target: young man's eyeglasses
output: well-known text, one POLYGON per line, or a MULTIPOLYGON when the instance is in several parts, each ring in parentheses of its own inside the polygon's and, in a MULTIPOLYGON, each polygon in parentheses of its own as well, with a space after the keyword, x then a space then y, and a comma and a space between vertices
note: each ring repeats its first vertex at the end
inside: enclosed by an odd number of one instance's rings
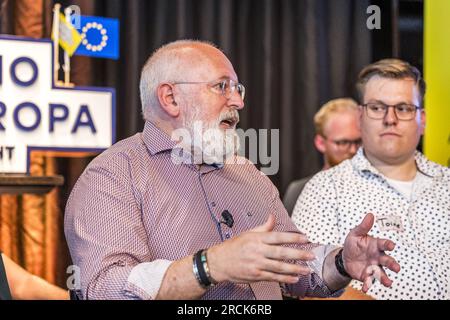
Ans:
POLYGON ((214 92, 220 94, 228 99, 229 99, 234 92, 236 90, 240 96, 243 101, 245 97, 245 89, 244 85, 233 80, 229 79, 223 79, 221 80, 217 80, 210 82, 177 82, 173 83, 174 85, 181 84, 207 84, 210 89, 214 92))
POLYGON ((375 120, 379 120, 384 119, 388 112, 389 107, 392 107, 396 116, 398 120, 408 121, 414 119, 416 115, 416 111, 422 107, 411 104, 402 103, 394 105, 388 105, 382 102, 372 102, 361 105, 366 108, 366 112, 368 117, 375 120))

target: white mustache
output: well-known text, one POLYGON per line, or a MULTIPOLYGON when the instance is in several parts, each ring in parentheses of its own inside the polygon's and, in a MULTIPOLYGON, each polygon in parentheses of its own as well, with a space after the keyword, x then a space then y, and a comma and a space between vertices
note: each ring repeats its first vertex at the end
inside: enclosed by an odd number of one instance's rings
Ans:
POLYGON ((219 123, 225 120, 230 120, 236 122, 236 124, 240 121, 240 117, 238 111, 236 110, 232 110, 220 115, 219 119, 219 123))

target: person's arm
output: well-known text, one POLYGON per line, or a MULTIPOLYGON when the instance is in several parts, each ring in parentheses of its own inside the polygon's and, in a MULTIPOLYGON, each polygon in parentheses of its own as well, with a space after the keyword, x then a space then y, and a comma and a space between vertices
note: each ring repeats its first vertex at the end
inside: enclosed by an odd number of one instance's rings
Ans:
MULTIPOLYGON (((333 178, 329 171, 325 172, 322 171, 309 180, 299 197, 293 211, 292 220, 301 231, 306 233, 312 242, 326 244, 343 244, 344 239, 341 238, 338 227, 338 217, 337 192, 333 178)), ((335 299, 343 300, 352 299, 370 299, 371 297, 358 290, 354 289, 349 285, 340 297, 335 299)), ((333 264, 335 260, 329 259, 328 264, 333 264)), ((333 268, 328 268, 326 272, 333 271, 333 268)), ((347 283, 343 279, 341 283, 347 283)))
POLYGON ((137 192, 131 178, 131 174, 128 170, 128 160, 120 155, 114 153, 114 161, 103 162, 103 166, 97 166, 95 162, 91 164, 79 179, 72 192, 66 207, 64 227, 67 241, 74 264, 80 269, 79 280, 81 293, 84 299, 118 300, 137 299, 154 299, 159 289, 162 278, 172 262, 165 260, 156 260, 151 254, 148 243, 148 235, 142 221, 142 214, 137 192))
POLYGON ((51 284, 43 279, 36 276, 30 273, 14 262, 6 256, 2 254, 9 286, 11 291, 12 298, 15 300, 69 300, 69 292, 51 284))
MULTIPOLYGON (((282 244, 298 244, 307 242, 306 237, 298 233, 284 232, 273 232, 276 223, 274 215, 270 215, 265 224, 208 249, 208 264, 212 278, 219 283, 227 281, 238 283, 247 283, 263 281, 270 281, 288 283, 295 283, 299 281, 299 277, 310 274, 309 268, 295 263, 286 262, 286 260, 311 260, 315 258, 311 252, 282 246, 282 244)), ((192 255, 173 263, 168 269, 161 284, 157 299, 198 299, 206 292, 196 280, 192 270, 192 255)))
POLYGON ((326 257, 323 266, 323 279, 327 286, 330 290, 335 291, 345 288, 349 284, 352 279, 350 277, 346 277, 340 274, 337 269, 335 263, 335 258, 337 254, 341 248, 338 248, 329 253, 326 257))
MULTIPOLYGON (((367 236, 374 222, 374 216, 369 214, 360 225, 350 231, 345 240, 341 241, 337 227, 337 219, 336 190, 330 172, 320 172, 306 186, 297 202, 292 219, 300 230, 307 233, 308 237, 315 242, 330 244, 344 243, 343 259, 351 277, 344 277, 336 270, 335 258, 340 248, 335 249, 327 254, 322 267, 322 278, 328 288, 332 291, 340 290, 349 284, 352 278, 363 282, 369 277, 368 268, 373 264, 383 266, 397 273, 400 267, 397 262, 384 252, 392 250, 395 245, 390 241, 367 236)), ((386 286, 391 286, 391 281, 383 270, 381 270, 381 283, 386 286)), ((367 283, 363 288, 363 292, 368 292, 367 283)))
MULTIPOLYGON (((308 251, 314 254, 316 258, 312 261, 300 260, 290 262, 309 267, 311 271, 307 277, 302 277, 297 283, 282 283, 281 285, 284 295, 289 296, 293 296, 301 298, 308 297, 335 297, 341 294, 343 290, 331 290, 324 281, 323 276, 323 265, 328 254, 338 247, 334 245, 320 244, 307 235, 310 242, 306 243, 300 243, 288 245, 290 247, 308 251)), ((277 223, 276 231, 282 231, 302 233, 305 229, 300 229, 293 223, 280 199, 278 191, 268 178, 264 178, 268 185, 268 190, 271 190, 267 198, 271 199, 270 202, 270 211, 276 213, 277 223)), ((310 184, 308 182, 306 189, 310 184)))
MULTIPOLYGON (((176 261, 155 260, 149 249, 147 232, 143 226, 141 210, 129 178, 124 170, 116 169, 119 158, 106 169, 91 165, 79 180, 67 204, 65 230, 68 243, 74 262, 81 270, 81 290, 84 298, 89 299, 199 299, 205 292, 197 282, 193 272, 192 256, 188 256, 176 261)), ((314 256, 304 250, 283 247, 282 244, 307 242, 306 238, 298 233, 284 232, 271 232, 276 224, 272 215, 264 225, 234 237, 208 250, 208 263, 211 275, 218 282, 230 281, 235 282, 275 281, 289 282, 298 281, 299 275, 309 273, 309 269, 305 266, 284 262, 284 260, 310 260, 314 256)))

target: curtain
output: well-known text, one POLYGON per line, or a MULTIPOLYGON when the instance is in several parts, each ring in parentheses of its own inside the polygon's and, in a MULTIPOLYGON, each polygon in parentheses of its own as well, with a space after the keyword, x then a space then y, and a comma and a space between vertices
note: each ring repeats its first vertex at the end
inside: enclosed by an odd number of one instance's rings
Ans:
POLYGON ((119 61, 107 61, 98 59, 92 62, 92 85, 110 86, 117 88, 118 139, 122 139, 143 129, 139 96, 139 84, 140 70, 150 54, 164 43, 183 38, 208 40, 213 42, 223 49, 232 62, 241 81, 247 88, 246 106, 241 113, 240 128, 245 129, 280 129, 280 166, 278 174, 270 177, 282 193, 290 182, 318 171, 322 166, 320 154, 315 150, 313 143, 314 132, 313 117, 322 104, 331 99, 344 96, 356 97, 353 84, 360 69, 371 61, 371 43, 370 32, 366 27, 368 0, 158 0, 95 0, 87 2, 83 1, 66 1, 65 4, 79 4, 82 12, 121 19, 121 57, 119 61))
MULTIPOLYGON (((220 47, 231 60, 240 80, 247 88, 246 107, 242 110, 240 128, 245 129, 280 129, 278 174, 270 177, 282 194, 290 182, 318 171, 322 166, 320 154, 315 150, 313 143, 314 132, 313 117, 322 104, 333 98, 355 95, 353 84, 360 69, 371 61, 371 35, 366 26, 368 0, 85 0, 71 1, 57 1, 64 6, 73 4, 79 5, 83 14, 120 18, 120 61, 74 57, 72 63, 72 80, 76 85, 109 86, 117 89, 117 136, 119 140, 141 131, 143 126, 138 88, 141 68, 151 53, 166 42, 185 38, 212 41, 220 47)), ((63 281, 65 266, 70 265, 62 233, 62 211, 73 185, 91 158, 63 159, 38 158, 34 162, 33 173, 54 172, 66 176, 65 186, 45 197, 1 197, 0 247, 15 259, 49 280, 63 281)), ((2 33, 23 34, 36 37, 49 36, 52 1, 0 0, 3 10, 0 16, 2 33), (34 22, 19 19, 33 11, 34 22), (20 8, 20 4, 33 6, 33 10, 20 8)))

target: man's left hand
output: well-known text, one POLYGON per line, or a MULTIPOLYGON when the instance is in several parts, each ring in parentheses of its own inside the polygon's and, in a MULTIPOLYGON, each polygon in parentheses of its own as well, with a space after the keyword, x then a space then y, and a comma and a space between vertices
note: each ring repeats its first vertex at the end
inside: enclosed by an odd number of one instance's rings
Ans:
POLYGON ((392 282, 383 269, 383 266, 397 273, 400 269, 400 266, 394 258, 386 254, 385 251, 391 251, 395 248, 395 244, 391 240, 374 238, 368 234, 374 223, 374 215, 370 212, 364 218, 360 225, 351 230, 347 236, 344 243, 343 258, 345 268, 348 274, 354 279, 364 282, 362 292, 367 292, 369 288, 366 279, 371 276, 370 266, 380 266, 379 271, 379 279, 382 284, 387 287, 391 286, 392 282))

